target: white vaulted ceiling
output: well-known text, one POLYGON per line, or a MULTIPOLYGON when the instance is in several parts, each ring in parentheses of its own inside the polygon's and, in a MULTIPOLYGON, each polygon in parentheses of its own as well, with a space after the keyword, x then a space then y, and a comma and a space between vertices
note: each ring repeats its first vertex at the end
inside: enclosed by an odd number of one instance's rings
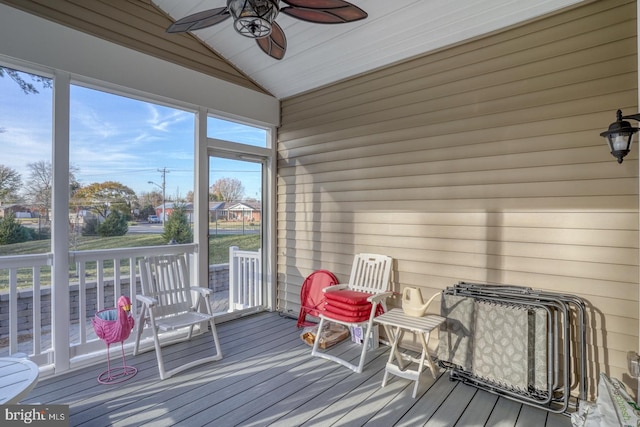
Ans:
MULTIPOLYGON (((236 33, 231 18, 210 28, 197 30, 193 34, 273 95, 280 99, 289 97, 456 43, 539 17, 578 3, 583 0, 350 0, 369 14, 367 19, 347 24, 323 25, 304 22, 283 14, 278 15, 276 22, 283 28, 288 44, 286 56, 280 62, 264 54, 253 40, 236 33)), ((226 0, 151 0, 175 20, 200 11, 226 6, 226 0)))

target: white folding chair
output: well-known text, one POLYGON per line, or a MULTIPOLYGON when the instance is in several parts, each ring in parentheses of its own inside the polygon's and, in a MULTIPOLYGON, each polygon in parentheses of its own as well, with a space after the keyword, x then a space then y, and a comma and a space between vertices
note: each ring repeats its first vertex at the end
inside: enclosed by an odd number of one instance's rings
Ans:
POLYGON ((140 341, 146 321, 150 326, 153 336, 159 371, 161 379, 166 379, 179 372, 197 365, 222 359, 222 354, 210 303, 211 290, 207 288, 189 286, 190 277, 187 265, 186 255, 167 255, 148 257, 139 261, 142 295, 137 295, 137 300, 143 303, 137 325, 137 334, 133 355, 152 349, 150 348, 140 351, 140 341), (208 321, 215 344, 215 354, 187 363, 169 371, 165 370, 161 349, 162 346, 191 339, 194 326, 208 321), (188 333, 186 337, 166 341, 161 344, 159 333, 163 331, 172 331, 188 327, 188 333), (191 297, 191 291, 198 292, 198 298, 194 305, 191 297), (206 312, 199 312, 197 307, 205 307, 206 312))
POLYGON ((311 355, 327 359, 338 363, 358 373, 362 372, 373 325, 373 319, 377 315, 379 303, 386 312, 386 298, 392 295, 390 285, 392 262, 392 258, 384 255, 362 253, 355 256, 350 276, 348 283, 331 286, 324 289, 324 293, 347 291, 364 294, 363 296, 371 306, 366 320, 354 321, 345 320, 345 317, 326 310, 321 313, 318 331, 322 331, 325 322, 334 322, 348 326, 351 331, 353 327, 362 327, 365 331, 360 358, 357 365, 351 363, 330 353, 319 351, 319 345, 320 339, 316 338, 314 344, 311 355))

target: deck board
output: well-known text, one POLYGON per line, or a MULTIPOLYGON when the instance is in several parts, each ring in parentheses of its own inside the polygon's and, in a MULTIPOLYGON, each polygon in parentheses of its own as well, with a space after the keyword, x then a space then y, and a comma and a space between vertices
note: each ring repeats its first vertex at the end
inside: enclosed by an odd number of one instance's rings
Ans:
POLYGON ((394 388, 386 388, 382 389, 380 387, 387 359, 386 355, 382 355, 378 352, 379 356, 373 362, 369 362, 370 369, 367 369, 368 375, 361 384, 351 390, 340 399, 329 405, 313 419, 311 424, 314 424, 319 417, 329 425, 342 426, 347 426, 362 425, 381 407, 384 400, 389 400, 394 396, 390 395, 394 388), (389 395, 392 397, 384 398, 389 395))
POLYGON ((402 379, 389 382, 386 387, 397 387, 399 390, 395 397, 383 408, 379 408, 374 416, 368 421, 367 425, 373 427, 384 427, 396 425, 401 418, 407 413, 436 381, 430 375, 426 375, 420 382, 415 399, 412 397, 413 387, 413 383, 402 379))
MULTIPOLYGON (((53 403, 70 405, 70 426, 206 426, 340 426, 464 426, 477 425, 519 427, 529 426, 570 427, 569 417, 532 408, 458 382, 449 380, 446 374, 434 380, 428 371, 421 379, 416 398, 412 398, 413 382, 392 376, 384 389, 381 384, 389 348, 384 346, 368 353, 364 373, 357 374, 335 363, 310 356, 310 347, 301 341, 294 320, 272 313, 263 313, 220 324, 218 330, 224 358, 219 361, 195 367, 165 380, 160 381, 154 350, 134 356, 127 354, 127 363, 138 368, 138 375, 124 383, 113 385, 99 385, 96 376, 106 368, 106 362, 42 380, 22 403, 53 403)), ((211 334, 205 334, 188 341, 163 348, 167 367, 213 352, 211 334)), ((359 357, 359 346, 345 341, 330 350, 353 360, 359 357)), ((112 363, 120 363, 119 346, 112 346, 112 363)))
POLYGON ((420 396, 419 403, 411 407, 410 410, 394 425, 401 426, 405 426, 410 427, 419 425, 423 425, 430 420, 433 415, 438 409, 442 403, 446 400, 457 384, 451 381, 445 381, 441 380, 435 382, 424 394, 420 396), (425 398, 428 394, 429 398, 425 398))
POLYGON ((542 425, 545 425, 548 414, 536 410, 530 406, 523 406, 520 412, 516 425, 516 427, 534 427, 542 425))
POLYGON ((467 407, 470 403, 477 391, 477 390, 464 384, 458 383, 449 396, 427 422, 424 426, 431 427, 451 427, 455 426, 458 420, 462 415, 467 407))
MULTIPOLYGON (((288 391, 291 392, 285 400, 279 400, 259 413, 243 421, 243 425, 252 426, 264 425, 265 422, 284 426, 301 425, 327 407, 341 400, 349 393, 357 389, 373 374, 379 371, 384 363, 384 358, 377 357, 368 364, 371 368, 361 375, 344 377, 339 366, 335 366, 319 379, 312 375, 304 375, 305 381, 301 387, 288 391)), ((315 359, 321 363, 318 367, 325 365, 320 359, 315 359)), ((304 356, 309 356, 307 351, 304 356)))
MULTIPOLYGON (((386 357, 382 356, 372 360, 367 364, 367 368, 361 375, 352 375, 344 376, 341 367, 335 365, 338 369, 325 376, 321 381, 317 381, 312 384, 301 393, 297 397, 293 402, 294 406, 286 415, 286 418, 282 416, 272 424, 275 426, 287 427, 293 425, 302 425, 314 417, 326 417, 331 408, 336 409, 334 405, 338 404, 346 399, 349 394, 357 389, 373 375, 378 374, 386 362, 386 357)), ((284 404, 280 402, 280 407, 284 404)))
POLYGON ((515 426, 520 412, 523 406, 509 399, 500 397, 486 424, 495 427, 510 427, 515 426))
POLYGON ((484 426, 491 414, 498 399, 498 396, 490 393, 480 392, 476 392, 471 401, 458 421, 458 425, 465 426, 477 425, 484 426))
POLYGON ((567 424, 567 418, 565 415, 554 413, 549 413, 547 417, 546 426, 547 427, 564 427, 570 425, 571 425, 571 423, 567 424))

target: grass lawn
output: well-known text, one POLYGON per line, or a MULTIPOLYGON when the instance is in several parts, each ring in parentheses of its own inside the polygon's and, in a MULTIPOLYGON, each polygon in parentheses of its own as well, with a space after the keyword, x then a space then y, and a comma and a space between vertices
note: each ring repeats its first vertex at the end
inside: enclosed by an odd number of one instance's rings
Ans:
MULTIPOLYGON (((84 251, 121 248, 153 246, 166 244, 160 234, 134 234, 117 237, 82 236, 70 244, 70 250, 84 251)), ((237 246, 243 250, 258 250, 260 246, 260 234, 249 234, 247 235, 217 235, 209 237, 209 264, 217 264, 228 263, 229 246, 237 246)), ((35 254, 50 252, 51 240, 43 240, 7 245, 0 245, 0 256, 35 254)), ((18 273, 19 287, 30 287, 32 274, 31 269, 20 269, 18 273)), ((8 288, 8 270, 0 270, 0 291, 8 288)), ((50 284, 50 268, 42 268, 41 284, 46 285, 50 284)), ((95 275, 95 263, 87 263, 87 273, 91 276, 95 275)), ((75 265, 70 265, 70 278, 75 274, 75 265)), ((105 262, 105 268, 110 268, 109 264, 105 262)), ((128 274, 128 263, 127 270, 121 273, 128 274)))

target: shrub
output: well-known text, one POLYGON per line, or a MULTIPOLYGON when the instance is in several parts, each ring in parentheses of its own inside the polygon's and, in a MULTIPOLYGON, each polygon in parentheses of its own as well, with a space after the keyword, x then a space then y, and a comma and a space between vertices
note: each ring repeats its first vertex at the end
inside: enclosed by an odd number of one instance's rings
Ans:
POLYGON ((82 229, 82 235, 85 236, 94 236, 98 235, 98 228, 99 224, 97 218, 91 218, 85 220, 85 224, 82 229))
POLYGON ((22 242, 27 241, 47 240, 51 238, 50 231, 49 227, 40 229, 40 230, 28 227, 22 226, 22 231, 27 236, 26 240, 22 240, 22 242))
POLYGON ((154 207, 150 205, 146 205, 140 212, 138 215, 138 219, 145 220, 146 220, 148 216, 152 215, 156 215, 156 212, 154 207))
POLYGON ((30 229, 29 229, 32 235, 34 241, 35 240, 47 240, 51 238, 51 231, 50 227, 42 227, 38 229, 40 230, 30 229))
POLYGON ((31 234, 28 229, 20 224, 16 219, 15 214, 11 212, 12 213, 6 213, 4 218, 0 219, 0 244, 4 245, 24 242, 32 240, 31 234))
POLYGON ((126 234, 128 230, 128 225, 127 216, 119 211, 114 210, 110 213, 102 224, 98 225, 97 231, 99 236, 104 237, 122 236, 126 234))
POLYGON ((191 243, 193 240, 193 233, 184 207, 175 207, 165 224, 162 236, 167 243, 171 242, 180 243, 191 243))

